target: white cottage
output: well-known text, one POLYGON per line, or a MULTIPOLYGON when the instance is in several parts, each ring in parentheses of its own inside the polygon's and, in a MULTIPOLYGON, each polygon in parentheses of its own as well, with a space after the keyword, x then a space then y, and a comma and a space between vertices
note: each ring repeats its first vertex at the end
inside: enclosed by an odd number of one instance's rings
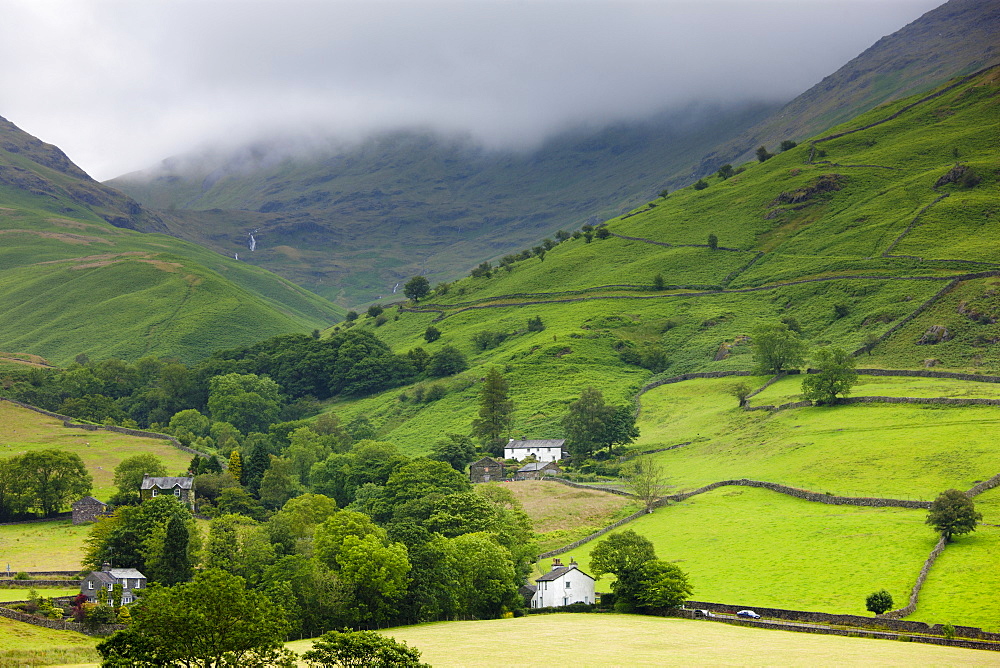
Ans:
POLYGON ((558 461, 563 458, 565 439, 514 440, 510 439, 504 450, 504 457, 507 459, 522 460, 530 456, 534 456, 538 462, 545 463, 558 461))
POLYGON ((536 590, 529 606, 533 608, 559 607, 577 603, 591 604, 596 602, 595 593, 595 579, 579 569, 575 561, 571 560, 568 566, 563 566, 560 559, 554 558, 550 571, 536 580, 536 590))

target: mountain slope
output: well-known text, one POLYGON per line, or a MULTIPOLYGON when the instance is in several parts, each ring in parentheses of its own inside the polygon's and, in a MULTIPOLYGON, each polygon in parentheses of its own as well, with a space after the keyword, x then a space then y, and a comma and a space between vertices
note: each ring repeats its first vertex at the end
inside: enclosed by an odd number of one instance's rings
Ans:
POLYGON ((170 356, 191 362, 222 346, 252 342, 275 334, 323 327, 337 320, 343 312, 325 300, 263 270, 221 256, 206 249, 166 235, 136 232, 131 227, 157 228, 161 220, 124 195, 93 181, 61 152, 4 121, 0 124, 0 290, 4 295, 4 316, 0 321, 0 350, 38 354, 56 363, 65 363, 81 352, 98 359, 113 356, 135 359, 144 355, 170 356))
POLYGON ((412 129, 375 136, 356 146, 287 147, 277 140, 221 155, 190 156, 172 159, 146 172, 127 175, 107 182, 150 206, 169 210, 163 215, 172 233, 230 255, 234 253, 343 304, 366 302, 390 293, 396 283, 420 272, 443 281, 483 260, 535 241, 562 228, 570 229, 622 212, 662 190, 672 173, 694 163, 717 137, 730 137, 764 117, 775 106, 759 104, 736 108, 694 107, 642 121, 563 133, 532 152, 490 151, 467 139, 444 137, 412 129), (247 253, 248 232, 255 230, 256 251, 247 253))
POLYGON ((883 38, 839 69, 787 104, 768 118, 731 141, 724 142, 707 157, 703 164, 704 170, 712 171, 712 166, 733 160, 750 159, 757 146, 766 145, 773 149, 783 139, 808 137, 881 104, 931 88, 955 76, 969 73, 1000 61, 1000 0, 949 0, 896 32, 883 38))
POLYGON ((265 142, 233 151, 180 156, 144 172, 126 175, 108 182, 147 205, 161 210, 169 232, 229 255, 236 254, 342 304, 351 306, 389 295, 400 282, 420 272, 435 280, 450 280, 486 258, 496 258, 513 249, 536 244, 543 236, 607 218, 650 198, 664 188, 681 187, 727 163, 742 160, 758 146, 808 136, 884 102, 934 86, 955 75, 979 69, 1000 57, 1000 0, 952 0, 877 43, 781 109, 761 104, 737 109, 691 108, 642 121, 565 133, 528 154, 487 151, 465 140, 407 131, 385 134, 353 147, 311 146, 307 140, 265 142), (249 234, 255 230, 256 250, 248 255, 249 234))
MULTIPOLYGON (((649 380, 688 372, 749 370, 753 363, 747 337, 757 324, 785 319, 794 323, 811 346, 835 345, 852 351, 872 344, 861 365, 912 369, 932 365, 940 369, 993 374, 1000 372, 1000 308, 995 285, 1000 279, 1000 170, 995 149, 1000 141, 1000 67, 932 96, 919 96, 880 107, 766 162, 749 164, 731 179, 709 178, 705 190, 689 188, 606 223, 607 239, 570 239, 538 257, 516 262, 485 277, 463 279, 414 305, 409 303, 377 331, 399 351, 422 346, 431 355, 447 344, 459 347, 473 362, 467 376, 440 381, 446 396, 430 404, 384 396, 336 406, 345 420, 363 412, 380 425, 380 435, 411 449, 427 448, 427 433, 462 433, 475 415, 476 381, 491 364, 507 370, 519 412, 514 434, 537 438, 562 436, 559 419, 585 385, 599 386, 612 403, 628 402, 649 380), (484 349, 473 340, 480 331, 501 334, 498 345, 484 349), (542 333, 527 330, 527 320, 539 316, 547 327, 542 333), (432 323, 442 336, 428 344, 422 334, 432 323), (717 251, 706 243, 711 233, 719 239, 717 251), (927 332, 944 330, 942 337, 927 339, 927 332), (976 177, 952 179, 958 171, 976 177)), ((355 326, 375 327, 370 318, 355 326)))

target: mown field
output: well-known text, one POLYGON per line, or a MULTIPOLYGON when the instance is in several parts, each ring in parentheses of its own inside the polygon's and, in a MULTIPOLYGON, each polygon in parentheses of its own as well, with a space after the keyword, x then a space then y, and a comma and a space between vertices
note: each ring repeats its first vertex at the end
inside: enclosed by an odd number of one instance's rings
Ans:
POLYGON ((138 437, 104 431, 89 431, 64 427, 62 421, 4 402, 0 402, 0 457, 14 456, 31 450, 58 449, 79 454, 94 480, 92 495, 101 500, 107 500, 113 492, 113 469, 125 458, 135 454, 150 453, 160 458, 171 475, 179 475, 185 472, 192 456, 174 447, 166 440, 138 437))
MULTIPOLYGON (((21 601, 28 600, 31 587, 19 587, 7 586, 0 582, 0 602, 21 601)), ((73 588, 36 587, 34 590, 37 595, 43 598, 49 598, 69 596, 73 596, 80 593, 79 587, 73 588)))
MULTIPOLYGON (((552 614, 500 620, 438 623, 388 629, 381 632, 422 651, 421 660, 437 667, 492 666, 688 666, 692 665, 773 666, 909 666, 920 665, 977 666, 996 665, 995 653, 910 643, 773 631, 701 621, 609 614, 552 614)), ((300 652, 310 649, 311 641, 305 640, 287 644, 292 650, 300 652)))
POLYGON ((0 668, 15 668, 23 666, 66 665, 86 664, 95 665, 100 661, 100 657, 94 648, 99 639, 71 631, 59 631, 12 620, 0 617, 0 668))
POLYGON ((13 573, 24 571, 74 571, 82 568, 83 542, 87 535, 91 525, 73 525, 70 520, 57 520, 53 521, 0 526, 0 559, 4 568, 9 563, 13 573))

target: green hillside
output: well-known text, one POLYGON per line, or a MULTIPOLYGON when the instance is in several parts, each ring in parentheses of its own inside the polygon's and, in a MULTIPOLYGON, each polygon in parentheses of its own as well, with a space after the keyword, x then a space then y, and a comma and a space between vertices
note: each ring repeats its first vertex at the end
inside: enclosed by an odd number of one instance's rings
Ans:
POLYGON ((336 322, 344 312, 323 299, 261 269, 223 257, 204 248, 162 234, 142 233, 127 228, 145 225, 156 218, 124 196, 90 180, 57 149, 39 142, 4 121, 0 128, 4 142, 0 150, 0 286, 4 296, 4 317, 0 322, 0 350, 41 355, 57 364, 67 363, 82 352, 97 360, 113 356, 134 359, 147 355, 168 356, 192 362, 221 347, 244 344, 281 333, 307 331, 336 322), (128 220, 115 214, 117 205, 133 212, 128 220))

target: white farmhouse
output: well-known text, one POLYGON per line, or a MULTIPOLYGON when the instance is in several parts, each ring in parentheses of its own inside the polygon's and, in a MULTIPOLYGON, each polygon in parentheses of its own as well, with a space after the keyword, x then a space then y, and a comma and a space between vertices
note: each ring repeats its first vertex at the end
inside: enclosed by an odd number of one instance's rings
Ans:
POLYGON ((554 558, 550 571, 536 580, 536 590, 529 606, 533 608, 559 607, 577 603, 591 604, 596 602, 595 595, 595 581, 593 577, 579 570, 576 562, 572 559, 568 566, 563 566, 560 559, 554 558))
POLYGON ((504 458, 509 459, 522 460, 533 455, 538 462, 544 463, 557 461, 563 458, 565 439, 516 440, 511 439, 504 449, 504 458))

